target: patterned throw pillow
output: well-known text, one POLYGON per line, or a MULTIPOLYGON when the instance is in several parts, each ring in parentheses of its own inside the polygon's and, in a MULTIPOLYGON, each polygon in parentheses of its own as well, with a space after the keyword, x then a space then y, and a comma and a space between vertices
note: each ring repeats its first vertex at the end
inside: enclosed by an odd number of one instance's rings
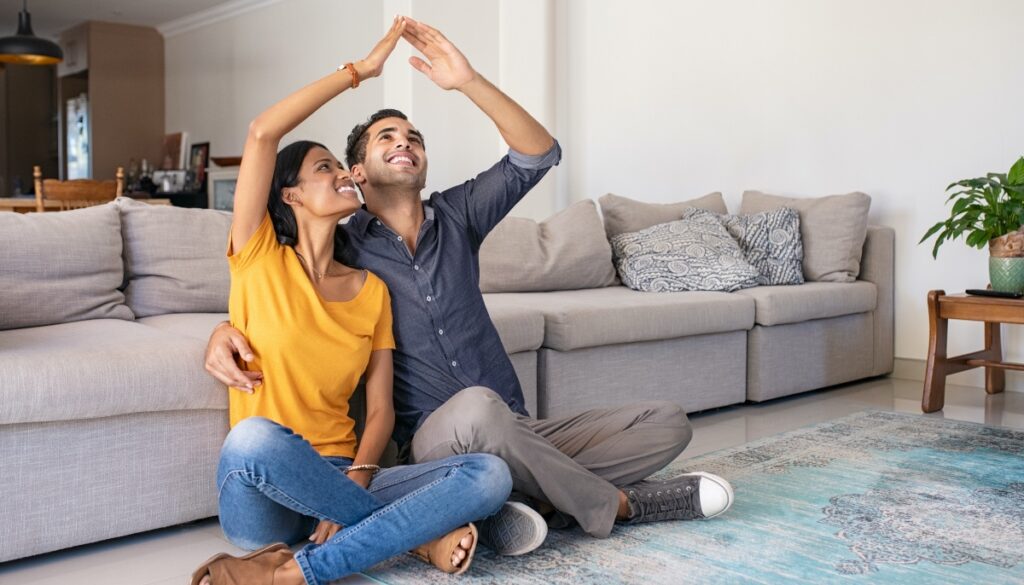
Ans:
POLYGON ((871 197, 861 192, 815 198, 795 198, 770 195, 755 191, 745 191, 742 198, 740 213, 751 214, 781 207, 790 207, 798 210, 801 218, 801 232, 804 249, 804 275, 808 281, 853 282, 858 278, 866 236, 871 197))
POLYGON ((759 283, 763 285, 787 285, 803 283, 803 246, 801 237, 799 212, 791 208, 780 208, 763 212, 745 215, 720 215, 719 218, 732 236, 737 240, 746 260, 760 272, 759 283))
POLYGON ((679 220, 656 225, 640 231, 620 234, 613 237, 611 242, 618 272, 624 284, 633 289, 648 292, 711 291, 732 291, 757 286, 760 275, 757 269, 745 260, 739 246, 724 227, 714 212, 689 207, 679 220))

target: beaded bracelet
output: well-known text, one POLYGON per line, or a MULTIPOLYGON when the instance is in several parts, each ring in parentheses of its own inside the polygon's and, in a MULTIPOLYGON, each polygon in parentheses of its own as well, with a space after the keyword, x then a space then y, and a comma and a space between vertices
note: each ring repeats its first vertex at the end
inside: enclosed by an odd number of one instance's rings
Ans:
POLYGON ((362 464, 348 467, 343 471, 346 475, 351 472, 356 471, 371 471, 371 475, 375 474, 381 470, 380 465, 370 464, 362 464))

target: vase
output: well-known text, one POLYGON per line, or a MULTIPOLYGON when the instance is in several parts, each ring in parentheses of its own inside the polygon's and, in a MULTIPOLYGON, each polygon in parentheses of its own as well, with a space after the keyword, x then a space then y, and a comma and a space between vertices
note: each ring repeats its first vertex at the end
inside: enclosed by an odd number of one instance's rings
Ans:
POLYGON ((1024 292, 1024 257, 996 257, 990 256, 989 261, 989 267, 990 283, 993 290, 1003 292, 1024 292))

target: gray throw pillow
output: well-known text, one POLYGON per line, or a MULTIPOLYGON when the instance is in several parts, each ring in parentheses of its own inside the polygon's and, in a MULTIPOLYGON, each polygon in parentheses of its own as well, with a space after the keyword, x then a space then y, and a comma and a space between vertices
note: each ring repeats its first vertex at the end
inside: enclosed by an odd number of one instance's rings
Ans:
POLYGON ((0 330, 47 325, 92 319, 112 319, 133 320, 133 314, 126 305, 124 295, 118 290, 123 281, 121 227, 117 208, 111 203, 78 210, 27 214, 0 212, 0 246, 3 256, 0 266, 0 330))
POLYGON ((116 201, 122 215, 127 285, 125 292, 127 303, 137 317, 174 313, 209 312, 227 312, 230 281, 226 250, 231 220, 231 213, 202 209, 190 209, 142 203, 128 198, 121 198, 116 201))
POLYGON ((575 203, 541 223, 525 218, 506 218, 489 233, 479 250, 480 288, 484 293, 568 290, 605 287, 614 283, 615 274, 610 247, 594 202, 589 199, 575 203))
POLYGON ((799 214, 795 209, 787 208, 778 209, 749 215, 730 215, 720 216, 722 223, 733 237, 737 240, 746 260, 760 272, 759 285, 790 285, 803 283, 803 249, 799 214))
POLYGON ((662 204, 642 202, 609 193, 599 199, 608 239, 622 233, 639 231, 652 226, 680 219, 687 208, 700 208, 726 215, 727 209, 721 192, 714 192, 696 199, 675 203, 662 204))
POLYGON ((633 289, 648 292, 708 291, 732 291, 757 286, 760 275, 757 269, 746 261, 739 246, 718 219, 718 214, 705 210, 691 208, 682 212, 682 219, 653 226, 637 232, 620 234, 612 238, 611 242, 619 275, 625 285, 633 289))
POLYGON ((740 214, 750 214, 783 207, 793 208, 799 211, 804 251, 803 268, 805 279, 810 281, 851 282, 856 280, 860 272, 860 263, 867 232, 868 216, 871 200, 869 196, 861 192, 806 199, 770 195, 755 191, 746 191, 743 195, 740 214))

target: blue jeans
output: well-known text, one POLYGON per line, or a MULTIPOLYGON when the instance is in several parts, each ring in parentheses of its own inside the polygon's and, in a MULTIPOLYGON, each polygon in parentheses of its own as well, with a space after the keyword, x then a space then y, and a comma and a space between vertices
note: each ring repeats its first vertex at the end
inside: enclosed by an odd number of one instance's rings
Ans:
POLYGON ((252 417, 239 422, 229 433, 222 448, 217 477, 219 491, 220 523, 227 538, 238 547, 253 550, 275 542, 295 543, 308 539, 319 520, 327 520, 345 527, 323 545, 310 544, 294 555, 308 584, 319 585, 365 569, 381 561, 435 539, 464 524, 494 514, 506 500, 513 484, 506 464, 499 457, 483 454, 460 455, 422 464, 383 469, 375 475, 367 491, 339 471, 352 463, 346 458, 320 456, 307 441, 288 428, 264 418, 252 417))

